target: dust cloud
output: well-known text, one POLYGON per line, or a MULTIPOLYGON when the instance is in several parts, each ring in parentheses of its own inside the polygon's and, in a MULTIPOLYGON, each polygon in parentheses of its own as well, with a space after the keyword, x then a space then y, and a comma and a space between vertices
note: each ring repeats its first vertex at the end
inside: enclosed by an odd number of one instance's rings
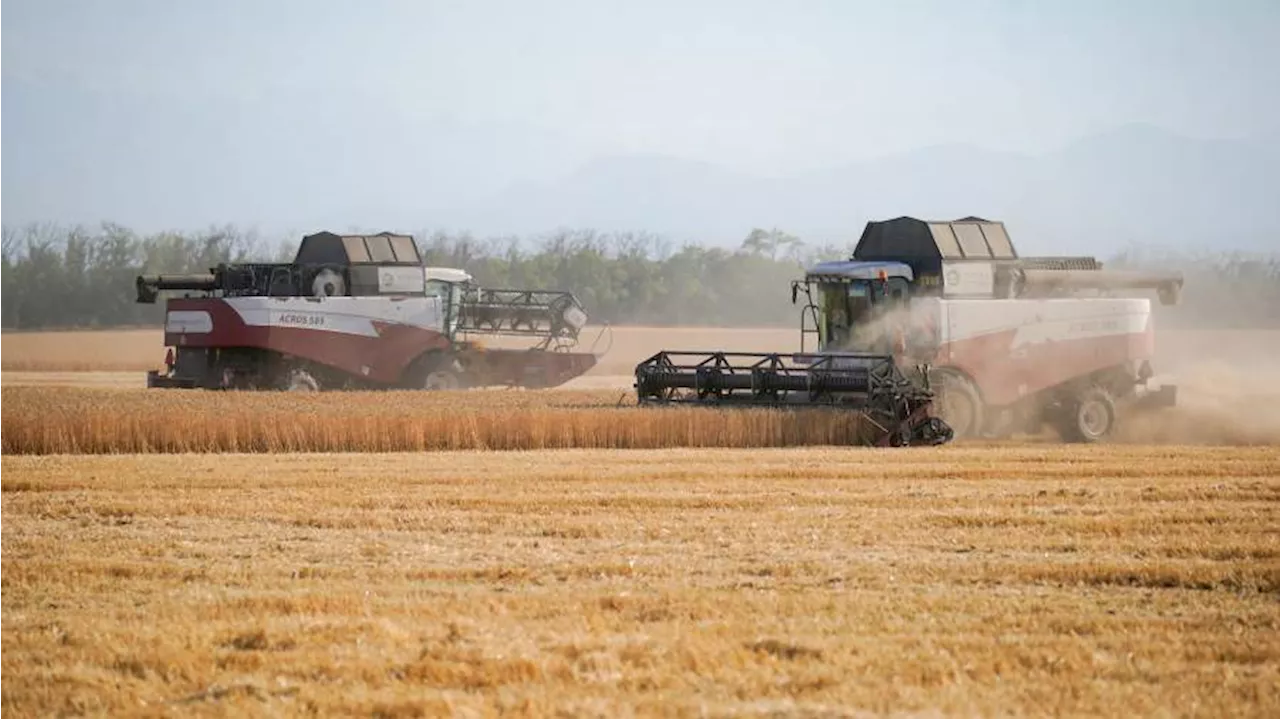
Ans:
MULTIPOLYGON (((1167 383, 1177 387, 1177 406, 1161 409, 1122 408, 1113 441, 1132 444, 1261 445, 1280 445, 1280 329, 1187 329, 1176 307, 1162 307, 1155 320, 1156 354, 1152 363, 1156 375, 1151 384, 1153 388, 1167 383)), ((892 313, 860 326, 846 345, 853 349, 887 351, 896 327, 913 327, 919 325, 909 313, 892 313)), ((1201 299, 1190 308, 1204 315, 1206 303, 1201 299)))
POLYGON ((1116 439, 1122 442, 1156 444, 1253 445, 1262 444, 1280 444, 1280 330, 1172 330, 1161 333, 1157 327, 1156 369, 1169 383, 1178 386, 1177 406, 1169 409, 1131 412, 1122 416, 1116 439))

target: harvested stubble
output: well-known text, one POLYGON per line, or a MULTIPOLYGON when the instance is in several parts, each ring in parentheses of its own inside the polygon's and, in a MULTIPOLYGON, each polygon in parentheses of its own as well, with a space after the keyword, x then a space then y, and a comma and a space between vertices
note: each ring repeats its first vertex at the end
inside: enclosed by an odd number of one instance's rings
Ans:
POLYGON ((1111 446, 852 451, 840 449, 486 452, 431 454, 3 457, 3 710, 12 716, 101 715, 592 716, 867 716, 1278 716, 1280 707, 1280 450, 1111 446))
POLYGON ((309 394, 14 387, 3 389, 3 451, 8 454, 65 454, 221 452, 355 452, 554 449, 560 448, 771 447, 860 444, 870 429, 855 413, 840 411, 713 410, 704 408, 636 408, 632 397, 613 392, 487 391, 445 393, 407 392, 374 392, 309 394))
MULTIPOLYGON (((156 328, 70 331, 6 332, 2 334, 3 356, 1 364, 4 371, 42 372, 127 371, 140 373, 161 367, 165 353, 162 329, 156 328)), ((590 326, 583 330, 581 349, 607 352, 592 373, 629 375, 639 361, 664 348, 701 349, 736 349, 744 351, 799 351, 797 332, 793 329, 768 329, 693 327, 656 328, 652 327, 614 327, 596 343, 602 327, 590 326)), ((490 346, 519 348, 529 346, 529 339, 484 335, 472 336, 490 346)))

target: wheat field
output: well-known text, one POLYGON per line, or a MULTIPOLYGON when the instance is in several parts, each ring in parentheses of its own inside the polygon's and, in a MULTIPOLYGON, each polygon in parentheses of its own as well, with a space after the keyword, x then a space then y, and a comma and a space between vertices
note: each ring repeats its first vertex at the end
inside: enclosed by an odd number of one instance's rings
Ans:
MULTIPOLYGON (((315 394, 15 386, 0 389, 5 409, 0 425, 0 444, 5 454, 44 454, 350 452, 571 449, 650 449, 684 447, 740 448, 867 445, 879 438, 877 427, 856 413, 831 409, 787 410, 692 407, 637 407, 633 390, 506 390, 443 392, 352 392, 315 394)), ((1251 393, 1242 413, 1238 402, 1209 405, 1192 403, 1174 410, 1125 413, 1115 443, 1154 445, 1280 446, 1280 403, 1258 408, 1260 393, 1251 393)), ((1002 447, 1059 442, 1057 435, 1047 429, 1040 434, 998 442, 965 441, 966 446, 1002 447)))
POLYGON ((1276 448, 1021 447, 1001 449, 951 447, 901 451, 843 449, 471 452, 397 454, 45 456, 3 457, 3 710, 12 717, 62 714, 464 716, 633 716, 1094 715, 1276 716, 1280 707, 1280 455, 1276 448))
POLYGON ((9 387, 0 390, 6 408, 0 440, 5 454, 76 454, 218 452, 356 452, 467 450, 514 450, 562 448, 775 447, 811 445, 859 445, 874 441, 873 427, 854 412, 832 410, 779 411, 762 409, 715 410, 701 407, 638 407, 633 394, 609 391, 516 391, 293 393, 9 387))
POLYGON ((1138 418, 1111 445, 1066 447, 1040 437, 903 451, 847 448, 864 428, 844 414, 637 408, 625 381, 635 361, 661 347, 772 349, 783 333, 734 336, 625 332, 598 371, 611 389, 293 394, 144 390, 138 371, 155 365, 128 347, 92 349, 108 332, 31 350, 28 335, 5 335, 2 444, 2 710, 13 716, 83 715, 638 716, 1096 715, 1277 716, 1280 709, 1280 407, 1271 355, 1255 351, 1250 364, 1219 364, 1191 376, 1177 411, 1138 418))

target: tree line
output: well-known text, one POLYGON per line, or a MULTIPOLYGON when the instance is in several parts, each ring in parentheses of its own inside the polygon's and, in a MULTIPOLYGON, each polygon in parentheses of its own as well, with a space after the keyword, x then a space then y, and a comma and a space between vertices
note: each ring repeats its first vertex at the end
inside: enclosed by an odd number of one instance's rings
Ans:
MULTIPOLYGON (((662 236, 645 233, 603 233, 592 230, 565 230, 534 238, 477 238, 469 234, 417 233, 416 240, 427 265, 466 268, 481 286, 571 290, 579 297, 595 323, 676 325, 794 325, 799 311, 790 304, 789 282, 817 257, 838 257, 848 252, 838 248, 810 248, 789 234, 775 230, 754 230, 739 249, 711 248, 690 244, 676 248, 662 236)), ((140 234, 118 225, 106 224, 96 228, 37 225, 3 229, 1 317, 4 329, 82 328, 157 325, 163 322, 163 304, 136 304, 134 282, 138 274, 206 272, 221 262, 289 262, 293 257, 301 237, 270 241, 227 225, 200 232, 140 234)))
MULTIPOLYGON (((754 229, 734 249, 685 244, 678 247, 662 236, 646 233, 604 233, 591 230, 564 230, 537 237, 478 238, 465 233, 416 233, 418 244, 427 265, 466 268, 482 286, 572 290, 597 322, 620 324, 741 326, 796 326, 799 310, 791 304, 789 285, 810 263, 848 257, 852 247, 813 246, 781 230, 754 229)), ((267 239, 228 225, 197 232, 137 233, 120 225, 104 224, 95 228, 36 225, 4 229, 0 274, 0 319, 5 330, 161 325, 164 304, 136 304, 133 281, 138 274, 204 272, 221 262, 290 261, 301 237, 267 239)), ((1107 266, 1178 269, 1188 277, 1182 304, 1173 308, 1155 307, 1160 321, 1177 326, 1280 327, 1280 257, 1223 253, 1190 255, 1171 252, 1130 250, 1107 260, 1107 266)))

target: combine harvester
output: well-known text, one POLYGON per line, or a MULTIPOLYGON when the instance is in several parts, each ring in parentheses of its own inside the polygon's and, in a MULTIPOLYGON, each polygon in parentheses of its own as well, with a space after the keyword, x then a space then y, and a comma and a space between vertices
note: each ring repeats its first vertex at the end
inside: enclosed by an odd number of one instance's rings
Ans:
POLYGON ((187 296, 167 298, 165 329, 166 372, 149 372, 147 386, 172 388, 315 390, 393 388, 440 390, 485 386, 556 387, 594 367, 597 355, 572 351, 588 318, 574 294, 562 291, 479 289, 465 270, 425 267, 412 236, 395 234, 345 235, 323 232, 304 237, 292 264, 220 264, 207 274, 139 276, 136 281, 138 303, 154 303, 160 291, 187 291, 187 296), (532 345, 522 349, 487 348, 465 337, 474 334, 525 337, 532 345))
POLYGON ((689 403, 719 406, 836 407, 862 412, 876 430, 875 442, 884 445, 942 444, 954 437, 996 437, 1039 430, 1048 422, 1069 442, 1097 442, 1115 432, 1121 407, 1166 407, 1175 404, 1175 386, 1150 387, 1155 340, 1149 298, 1116 296, 1133 290, 1155 290, 1163 304, 1176 304, 1184 281, 1180 274, 1108 271, 1093 257, 1018 257, 1003 224, 975 218, 936 222, 905 217, 867 224, 850 261, 823 262, 792 283, 792 302, 803 299, 800 354, 661 351, 635 367, 639 404, 689 403))

